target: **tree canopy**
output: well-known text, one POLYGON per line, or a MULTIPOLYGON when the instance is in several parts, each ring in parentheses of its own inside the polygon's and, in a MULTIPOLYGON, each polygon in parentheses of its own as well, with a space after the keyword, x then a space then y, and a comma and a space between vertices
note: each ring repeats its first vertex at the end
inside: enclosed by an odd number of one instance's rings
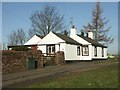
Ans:
MULTIPOLYGON (((47 35, 50 31, 57 32, 59 31, 61 33, 64 31, 66 26, 65 25, 64 20, 64 16, 59 14, 56 8, 51 6, 45 6, 41 11, 37 11, 33 13, 30 17, 30 19, 32 23, 32 30, 36 33, 40 35, 44 35, 43 36, 47 35)), ((30 32, 32 32, 31 30, 30 32)))
POLYGON ((97 2, 96 5, 97 6, 93 9, 92 14, 92 19, 91 23, 87 23, 89 24, 85 26, 84 27, 82 31, 85 31, 83 32, 87 33, 89 29, 90 30, 94 33, 94 38, 97 42, 101 42, 103 44, 109 45, 107 44, 112 43, 113 39, 113 37, 109 36, 108 37, 108 33, 111 27, 107 27, 107 25, 109 21, 109 20, 106 19, 106 17, 102 17, 103 10, 100 5, 100 2, 97 2))

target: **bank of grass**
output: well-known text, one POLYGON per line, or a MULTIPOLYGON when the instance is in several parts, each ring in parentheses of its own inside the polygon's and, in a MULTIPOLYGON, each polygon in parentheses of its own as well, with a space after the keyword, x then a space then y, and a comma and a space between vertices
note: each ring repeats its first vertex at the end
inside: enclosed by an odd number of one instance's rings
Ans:
POLYGON ((110 65, 102 68, 96 69, 91 70, 83 72, 77 72, 66 74, 65 75, 58 78, 53 78, 55 79, 50 80, 40 83, 31 85, 29 88, 117 88, 118 86, 118 71, 117 64, 113 65, 110 65))

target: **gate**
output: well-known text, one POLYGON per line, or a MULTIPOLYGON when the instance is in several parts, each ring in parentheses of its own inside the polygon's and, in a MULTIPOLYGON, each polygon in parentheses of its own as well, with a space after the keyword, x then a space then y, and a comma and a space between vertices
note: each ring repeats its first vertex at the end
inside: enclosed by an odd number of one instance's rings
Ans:
POLYGON ((27 66, 26 64, 28 70, 36 69, 35 68, 35 58, 31 57, 32 58, 28 58, 26 61, 26 62, 27 66))

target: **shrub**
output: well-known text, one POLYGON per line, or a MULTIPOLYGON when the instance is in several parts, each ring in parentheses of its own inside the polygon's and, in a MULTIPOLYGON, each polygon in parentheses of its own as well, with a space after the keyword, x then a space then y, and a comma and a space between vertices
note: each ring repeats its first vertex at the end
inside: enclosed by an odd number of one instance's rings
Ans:
POLYGON ((19 46, 15 47, 12 47, 12 50, 19 51, 25 51, 32 50, 30 48, 23 46, 19 46))

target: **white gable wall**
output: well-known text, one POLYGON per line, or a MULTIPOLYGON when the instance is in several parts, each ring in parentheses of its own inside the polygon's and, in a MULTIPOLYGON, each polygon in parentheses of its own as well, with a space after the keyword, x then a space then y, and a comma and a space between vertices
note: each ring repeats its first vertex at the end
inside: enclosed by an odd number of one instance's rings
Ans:
POLYGON ((31 39, 27 41, 24 45, 32 45, 36 44, 42 40, 41 38, 36 35, 34 35, 31 39))
POLYGON ((42 45, 43 44, 58 44, 60 42, 66 42, 51 32, 45 36, 38 44, 42 45))
POLYGON ((47 52, 46 48, 47 50, 46 46, 52 44, 56 45, 55 46, 55 52, 61 51, 65 51, 65 47, 64 49, 65 45, 65 41, 60 38, 53 33, 51 32, 45 36, 38 44, 38 50, 41 50, 43 54, 44 53, 47 53, 46 50, 47 52), (59 42, 64 42, 62 43, 59 42), (60 49, 60 50, 59 51, 59 49, 60 49))

